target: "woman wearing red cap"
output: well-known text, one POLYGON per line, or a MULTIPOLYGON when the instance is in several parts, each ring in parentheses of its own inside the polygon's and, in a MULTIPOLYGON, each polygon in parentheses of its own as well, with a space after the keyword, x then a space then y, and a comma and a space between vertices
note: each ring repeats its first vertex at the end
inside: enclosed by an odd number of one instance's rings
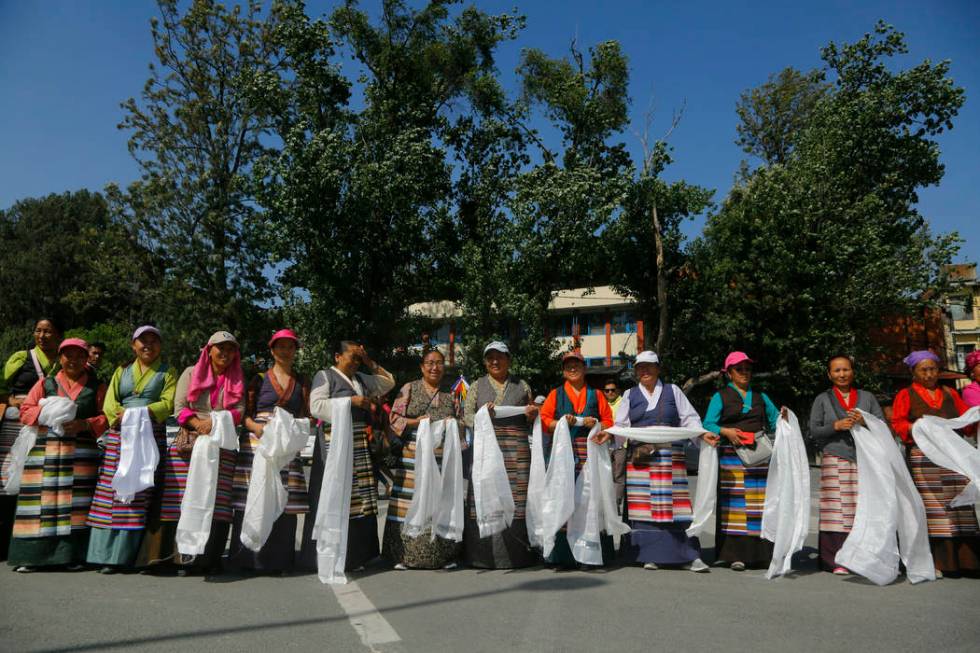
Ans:
MULTIPOLYGON (((62 339, 63 330, 59 322, 51 318, 43 318, 36 321, 33 332, 34 346, 11 355, 4 364, 0 378, 0 487, 6 484, 7 458, 22 426, 20 419, 20 407, 30 390, 38 381, 54 374, 58 368, 58 347, 62 339)), ((12 531, 17 501, 17 496, 0 494, 0 561, 7 559, 7 553, 12 531)))
POLYGON ((893 403, 892 427, 908 448, 908 459, 912 477, 925 505, 928 525, 929 541, 937 576, 966 574, 970 576, 980 574, 980 529, 973 506, 951 508, 949 503, 967 487, 969 480, 965 476, 938 466, 927 458, 912 438, 912 426, 921 416, 932 415, 948 419, 959 417, 969 409, 956 391, 939 385, 939 357, 929 350, 912 351, 903 361, 912 373, 912 384, 898 392, 893 403))
POLYGON ((307 378, 295 372, 293 368, 300 341, 291 329, 281 329, 274 334, 268 343, 274 363, 268 370, 253 377, 248 386, 244 424, 235 471, 233 505, 235 511, 228 563, 234 568, 283 573, 291 571, 294 565, 297 515, 308 513, 309 505, 306 483, 301 461, 298 456, 281 471, 281 479, 288 492, 287 504, 283 513, 274 523, 267 540, 259 552, 253 552, 241 543, 241 533, 255 449, 259 445, 266 422, 271 418, 276 407, 282 408, 297 418, 309 418, 309 398, 310 386, 307 378))
POLYGON ((103 409, 109 428, 103 441, 104 455, 98 483, 87 522, 92 529, 87 558, 88 563, 102 566, 101 573, 113 573, 117 568, 132 566, 139 551, 144 532, 147 510, 151 499, 162 489, 164 464, 157 464, 153 487, 140 491, 127 502, 121 502, 112 484, 121 460, 121 437, 123 418, 127 411, 136 411, 145 408, 149 419, 148 425, 160 451, 160 462, 164 459, 166 451, 166 420, 172 414, 177 378, 172 368, 160 360, 162 344, 160 331, 155 326, 145 325, 134 330, 131 345, 136 359, 128 365, 117 368, 110 381, 103 409))
POLYGON ((23 469, 15 523, 9 553, 9 563, 22 573, 37 567, 66 565, 70 568, 79 568, 87 553, 89 532, 86 522, 96 483, 101 454, 95 440, 106 430, 107 422, 102 410, 106 387, 86 373, 87 343, 78 337, 63 340, 59 348, 61 370, 56 374, 37 381, 20 407, 20 420, 25 425, 39 427, 36 439, 23 469), (42 413, 41 400, 52 396, 66 397, 76 405, 74 418, 60 424, 61 436, 55 436, 38 421, 42 413), (59 491, 50 491, 55 484, 59 491))
POLYGON ((196 438, 201 435, 210 435, 213 427, 211 411, 228 410, 236 427, 241 424, 245 408, 245 392, 238 342, 230 332, 218 331, 213 334, 202 349, 196 364, 185 369, 178 380, 175 392, 174 413, 181 430, 161 462, 164 467, 164 483, 159 503, 152 508, 147 520, 146 532, 137 561, 137 566, 180 565, 177 575, 186 575, 192 571, 219 571, 232 519, 231 501, 236 452, 221 448, 216 492, 210 534, 204 554, 196 557, 179 555, 175 540, 188 473, 190 460, 196 438))
MULTIPOLYGON (((585 383, 585 359, 577 350, 565 354, 562 360, 563 384, 551 390, 540 409, 542 426, 549 434, 553 434, 560 419, 567 420, 571 434, 576 477, 580 472, 587 458, 587 445, 589 432, 597 423, 601 424, 601 430, 613 426, 613 413, 604 395, 585 383), (578 417, 583 421, 577 426, 578 417)), ((565 528, 556 534, 553 553, 545 560, 549 564, 566 568, 578 566, 567 540, 565 528)), ((603 563, 608 564, 615 555, 611 536, 602 535, 603 563)), ((550 457, 550 438, 546 438, 545 457, 550 457)))
POLYGON ((716 538, 716 561, 729 563, 734 571, 743 571, 748 567, 761 569, 770 565, 774 544, 761 538, 761 522, 765 499, 768 470, 768 460, 746 467, 736 452, 736 447, 751 446, 755 436, 764 431, 773 432, 780 412, 766 395, 751 388, 752 368, 753 361, 744 353, 736 351, 726 357, 724 368, 730 382, 712 397, 703 422, 704 428, 717 436, 713 441, 719 445, 719 478, 716 538))

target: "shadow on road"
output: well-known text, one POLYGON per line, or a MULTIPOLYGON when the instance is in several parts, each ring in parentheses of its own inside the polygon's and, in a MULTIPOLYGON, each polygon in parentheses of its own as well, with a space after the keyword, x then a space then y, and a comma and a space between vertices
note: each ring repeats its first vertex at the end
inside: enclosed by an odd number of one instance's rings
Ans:
MULTIPOLYGON (((278 629, 346 621, 350 618, 359 616, 360 612, 335 616, 245 624, 239 626, 207 629, 116 640, 110 640, 62 648, 42 649, 42 653, 64 653, 128 648, 148 644, 160 644, 166 642, 180 642, 202 638, 244 633, 272 629, 278 629)), ((425 600, 385 608, 384 612, 388 613, 440 604, 448 602, 456 602, 483 598, 489 596, 515 592, 564 592, 594 588, 606 584, 606 580, 590 575, 585 576, 561 576, 524 582, 510 588, 480 592, 475 592, 425 600)))

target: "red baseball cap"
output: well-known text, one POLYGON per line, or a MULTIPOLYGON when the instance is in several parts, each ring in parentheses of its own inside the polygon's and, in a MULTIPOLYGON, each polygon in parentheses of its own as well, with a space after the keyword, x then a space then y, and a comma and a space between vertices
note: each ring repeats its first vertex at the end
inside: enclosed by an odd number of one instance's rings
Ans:
POLYGON ((733 351, 726 357, 723 370, 727 370, 733 366, 743 362, 755 363, 756 362, 743 352, 739 351, 733 351))

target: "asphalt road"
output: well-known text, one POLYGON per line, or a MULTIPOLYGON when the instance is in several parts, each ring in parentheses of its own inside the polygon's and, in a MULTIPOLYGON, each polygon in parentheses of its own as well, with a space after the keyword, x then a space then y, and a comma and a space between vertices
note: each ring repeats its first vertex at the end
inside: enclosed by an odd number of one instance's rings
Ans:
MULTIPOLYGON (((739 573, 717 568, 700 575, 682 571, 647 571, 633 567, 587 572, 557 572, 541 568, 510 571, 392 571, 379 562, 336 591, 319 583, 315 576, 178 578, 125 575, 103 576, 93 572, 16 574, 6 567, 0 569, 0 651, 251 651, 308 650, 347 651, 626 651, 630 650, 819 651, 976 651, 980 645, 980 580, 948 579, 912 586, 903 580, 882 589, 858 578, 841 578, 816 571, 812 548, 799 555, 794 576, 769 582, 757 571, 739 573)), ((816 545, 815 531, 807 544, 816 545)))

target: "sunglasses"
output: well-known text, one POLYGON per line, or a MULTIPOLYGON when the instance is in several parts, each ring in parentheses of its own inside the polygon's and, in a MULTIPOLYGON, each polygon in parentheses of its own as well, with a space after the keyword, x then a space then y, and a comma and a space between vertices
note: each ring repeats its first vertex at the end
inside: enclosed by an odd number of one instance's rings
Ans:
POLYGON ((603 391, 605 393, 609 393, 616 392, 619 390, 616 388, 604 388, 603 391))

